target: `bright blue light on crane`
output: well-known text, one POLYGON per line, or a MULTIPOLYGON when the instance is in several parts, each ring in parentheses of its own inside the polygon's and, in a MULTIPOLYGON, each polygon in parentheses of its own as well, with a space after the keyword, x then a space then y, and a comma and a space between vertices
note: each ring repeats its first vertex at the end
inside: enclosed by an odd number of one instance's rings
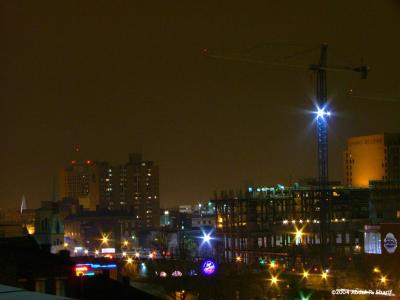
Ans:
POLYGON ((326 108, 325 107, 321 108, 320 109, 317 105, 317 110, 313 112, 317 115, 317 118, 324 118, 326 116, 328 117, 332 115, 331 111, 326 110, 326 108))

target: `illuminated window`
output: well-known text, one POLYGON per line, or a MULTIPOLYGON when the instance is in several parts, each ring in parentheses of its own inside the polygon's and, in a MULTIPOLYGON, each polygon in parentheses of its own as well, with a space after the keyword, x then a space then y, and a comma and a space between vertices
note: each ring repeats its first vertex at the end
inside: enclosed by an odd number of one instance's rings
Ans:
POLYGON ((382 254, 381 245, 381 236, 380 232, 376 232, 372 231, 370 232, 365 232, 364 235, 364 251, 365 253, 374 254, 382 254))

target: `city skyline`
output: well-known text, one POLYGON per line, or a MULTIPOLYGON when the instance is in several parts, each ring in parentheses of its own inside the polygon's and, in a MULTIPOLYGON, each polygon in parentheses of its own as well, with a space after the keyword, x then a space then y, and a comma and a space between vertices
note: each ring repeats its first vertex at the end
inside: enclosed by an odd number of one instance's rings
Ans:
MULTIPOLYGON (((51 200, 53 176, 73 157, 75 144, 87 159, 122 163, 129 152, 142 152, 145 158, 156 162, 160 167, 160 189, 161 207, 205 201, 217 190, 243 187, 247 184, 270 185, 300 178, 317 176, 315 129, 312 123, 312 101, 314 86, 309 71, 273 68, 257 65, 205 59, 202 54, 204 48, 223 54, 238 53, 251 48, 257 48, 256 54, 267 61, 285 57, 325 42, 329 44, 329 63, 340 65, 367 63, 372 69, 366 81, 353 74, 328 73, 328 91, 335 114, 330 124, 330 178, 343 180, 343 155, 348 137, 400 131, 398 118, 400 90, 397 68, 399 62, 400 42, 395 37, 399 35, 400 21, 397 17, 400 7, 396 0, 378 4, 353 1, 344 7, 331 3, 315 5, 318 2, 282 4, 260 3, 247 8, 228 2, 220 2, 207 9, 214 2, 180 5, 176 2, 161 3, 156 8, 147 4, 92 5, 88 3, 67 4, 61 9, 50 2, 20 5, 12 2, 2 3, 3 25, 0 34, 3 41, 1 96, 3 141, 0 182, 0 208, 19 208, 23 193, 30 207, 38 207, 41 200, 51 200)), ((318 50, 290 61, 306 64, 318 61, 318 50)))

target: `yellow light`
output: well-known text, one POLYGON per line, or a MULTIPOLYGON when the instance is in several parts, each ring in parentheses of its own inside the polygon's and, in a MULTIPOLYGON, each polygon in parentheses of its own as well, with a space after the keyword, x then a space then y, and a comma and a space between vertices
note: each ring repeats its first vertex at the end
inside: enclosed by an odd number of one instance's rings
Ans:
POLYGON ((309 274, 308 271, 304 271, 303 274, 303 278, 307 278, 309 274))
POLYGON ((321 275, 324 280, 326 280, 328 276, 327 272, 322 272, 322 274, 321 275))
POLYGON ((240 256, 237 256, 236 259, 237 262, 241 262, 241 260, 242 260, 240 256))
POLYGON ((128 241, 126 240, 123 242, 124 246, 128 246, 128 241))
POLYGON ((133 262, 133 259, 130 257, 128 257, 126 261, 129 265, 130 264, 133 262))
POLYGON ((271 281, 271 285, 276 285, 277 284, 279 280, 278 280, 277 276, 273 276, 272 274, 270 281, 271 281))
POLYGON ((296 233, 296 239, 301 239, 302 233, 300 230, 297 230, 296 233))
POLYGON ((270 266, 272 268, 278 267, 277 266, 275 262, 276 261, 271 261, 270 266))
POLYGON ((383 284, 385 284, 387 280, 386 276, 382 276, 380 279, 380 282, 383 284))
POLYGON ((380 271, 378 267, 375 267, 373 270, 374 273, 380 273, 380 271))
POLYGON ((122 256, 124 257, 128 254, 126 252, 122 252, 122 256))
POLYGON ((64 243, 64 246, 65 248, 68 247, 68 243, 64 243))
POLYGON ((103 234, 101 240, 103 245, 104 244, 108 244, 109 239, 108 236, 108 235, 103 234))

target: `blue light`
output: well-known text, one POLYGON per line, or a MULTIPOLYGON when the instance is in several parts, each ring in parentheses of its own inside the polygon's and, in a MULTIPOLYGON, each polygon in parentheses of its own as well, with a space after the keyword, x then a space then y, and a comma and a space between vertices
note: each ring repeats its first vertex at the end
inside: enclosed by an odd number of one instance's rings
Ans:
POLYGON ((212 260, 207 260, 203 262, 201 269, 203 274, 208 276, 214 274, 216 270, 216 263, 212 260))
POLYGON ((210 247, 211 245, 211 240, 215 239, 210 235, 212 235, 212 231, 211 231, 207 233, 203 231, 202 230, 203 236, 201 237, 202 241, 202 242, 200 246, 201 248, 204 243, 205 243, 209 245, 210 247))
POLYGON ((326 109, 325 107, 321 108, 320 109, 317 105, 316 109, 318 109, 314 112, 317 116, 317 118, 324 118, 326 116, 328 117, 332 115, 332 112, 327 110, 326 109))
POLYGON ((251 187, 249 187, 248 189, 248 193, 249 191, 250 193, 253 192, 253 188, 251 187))

